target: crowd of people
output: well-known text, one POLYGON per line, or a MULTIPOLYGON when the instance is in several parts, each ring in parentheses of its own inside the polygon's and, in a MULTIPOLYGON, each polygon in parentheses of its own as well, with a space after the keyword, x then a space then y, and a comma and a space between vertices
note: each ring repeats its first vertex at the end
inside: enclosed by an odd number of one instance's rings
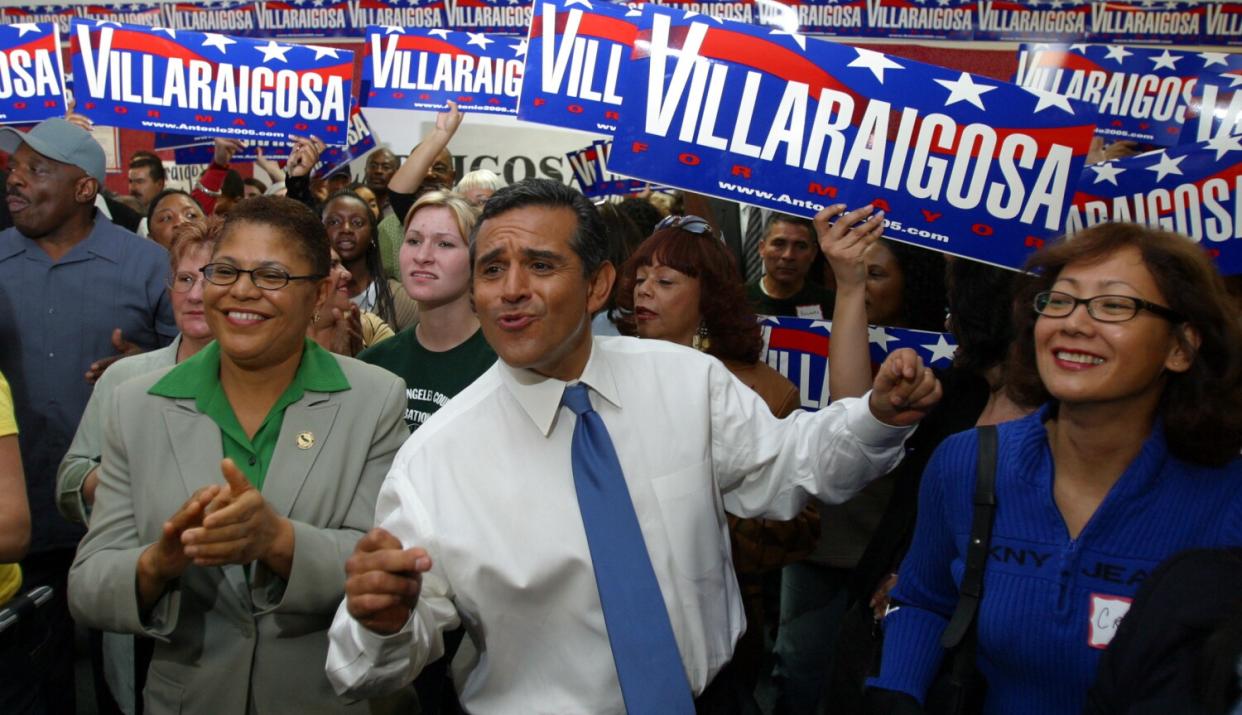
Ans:
POLYGON ((159 155, 138 151, 128 164, 129 196, 106 192, 104 151, 74 120, 48 119, 26 132, 0 128, 6 163, 0 237, 0 600, 15 616, 0 623, 0 713, 75 713, 75 653, 85 632, 97 712, 116 713, 1040 713, 1234 713, 1239 706, 1242 606, 1234 594, 1242 543, 1242 335, 1237 303, 1206 253, 1185 237, 1132 224, 1105 224, 1036 251, 1022 274, 884 239, 884 211, 834 204, 810 220, 684 193, 593 203, 562 183, 532 178, 507 186, 491 171, 456 176, 450 147, 463 118, 453 105, 406 158, 382 146, 368 155, 361 183, 345 172, 314 179, 322 142, 295 138, 284 166, 260 155, 262 178, 243 179, 232 162, 241 142, 217 139, 212 163, 188 191, 169 186, 159 155), (831 321, 829 405, 808 412, 797 387, 764 360, 760 314, 831 321), (933 370, 909 348, 872 361, 874 325, 951 332, 959 345, 951 367, 933 370))

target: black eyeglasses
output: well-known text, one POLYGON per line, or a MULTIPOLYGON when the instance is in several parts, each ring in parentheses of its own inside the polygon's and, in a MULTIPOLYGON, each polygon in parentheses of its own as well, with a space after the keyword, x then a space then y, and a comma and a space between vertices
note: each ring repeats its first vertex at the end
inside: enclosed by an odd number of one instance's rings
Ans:
POLYGON ((1036 294, 1034 301, 1034 308, 1037 313, 1046 317, 1059 318, 1068 317, 1080 304, 1085 306, 1089 315, 1096 320, 1102 322, 1116 323, 1128 321, 1134 318, 1140 310, 1145 310, 1173 322, 1181 322, 1185 319, 1172 309, 1131 296, 1113 295, 1103 295, 1090 298, 1079 298, 1063 292, 1055 291, 1046 291, 1036 294))
POLYGON ((237 282, 242 274, 248 274, 253 284, 263 290, 278 290, 284 288, 290 281, 299 280, 319 280, 325 278, 326 274, 291 275, 282 269, 274 267, 262 267, 250 270, 242 269, 227 263, 212 263, 204 266, 200 269, 205 279, 212 284, 220 286, 230 286, 237 282))
POLYGON ((655 227, 656 231, 668 228, 679 228, 688 232, 696 234, 704 234, 711 235, 713 232, 712 226, 704 219, 700 217, 692 215, 670 215, 661 220, 655 227))

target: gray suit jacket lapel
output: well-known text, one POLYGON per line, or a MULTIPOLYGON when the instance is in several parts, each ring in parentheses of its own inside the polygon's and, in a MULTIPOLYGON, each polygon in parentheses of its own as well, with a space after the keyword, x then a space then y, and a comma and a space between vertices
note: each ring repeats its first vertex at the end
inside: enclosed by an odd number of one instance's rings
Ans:
POLYGON ((340 406, 334 394, 307 391, 301 399, 286 408, 279 437, 262 493, 264 498, 278 514, 287 518, 321 450, 327 442, 340 406))
MULTIPOLYGON (((166 424, 179 471, 186 489, 186 499, 201 487, 225 483, 219 465, 223 455, 222 439, 219 426, 208 416, 198 411, 195 399, 180 399, 164 411, 166 424)), ((251 607, 251 600, 243 566, 239 565, 221 566, 227 580, 241 600, 248 612, 251 607)))

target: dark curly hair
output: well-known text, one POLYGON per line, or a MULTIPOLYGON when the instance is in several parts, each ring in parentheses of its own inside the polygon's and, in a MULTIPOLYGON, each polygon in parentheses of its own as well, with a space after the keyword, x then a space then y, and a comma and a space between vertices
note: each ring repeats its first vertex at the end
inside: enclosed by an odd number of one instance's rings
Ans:
POLYGON ((710 234, 695 234, 680 228, 672 227, 657 231, 639 245, 620 270, 618 280, 617 303, 622 315, 618 323, 619 332, 630 335, 637 334, 634 319, 634 289, 638 269, 656 262, 700 280, 700 310, 710 338, 710 346, 706 352, 722 360, 734 360, 749 364, 759 360, 763 345, 761 329, 745 294, 734 259, 722 243, 710 234))
POLYGON ((955 366, 981 374, 996 365, 1004 364, 1014 337, 1012 317, 1014 286, 1019 274, 1013 271, 970 260, 958 258, 947 262, 947 291, 949 314, 949 328, 958 341, 958 349, 954 361, 955 366))
POLYGON ((891 251, 901 269, 903 278, 902 286, 901 327, 939 332, 943 330, 946 304, 945 266, 944 255, 937 251, 890 240, 884 239, 880 242, 891 251))
POLYGON ((269 226, 278 231, 311 264, 313 273, 327 277, 331 268, 330 245, 326 229, 314 212, 298 201, 284 197, 268 196, 257 196, 235 205, 225 218, 221 241, 238 225, 244 223, 269 226))
POLYGON ((378 221, 367 203, 362 197, 350 190, 342 190, 330 196, 322 205, 321 213, 326 213, 329 206, 338 199, 358 201, 362 206, 369 226, 369 238, 364 257, 365 263, 375 288, 376 300, 372 311, 388 324, 393 325, 397 324, 394 300, 382 264, 380 254, 378 221))
POLYGON ((1077 262, 1101 260, 1129 246, 1137 249, 1170 308, 1184 318, 1183 324, 1197 332, 1200 342, 1197 349, 1187 341, 1185 330, 1175 330, 1185 349, 1194 357, 1188 371, 1169 375, 1156 413, 1162 418, 1170 452, 1179 459, 1196 464, 1221 465, 1238 456, 1242 446, 1242 364, 1242 334, 1236 306, 1229 297, 1221 276, 1202 249, 1183 236, 1134 224, 1110 223, 1096 226, 1040 250, 1029 259, 1026 268, 1033 274, 1024 278, 1016 291, 1014 310, 1015 339, 1006 375, 1015 398, 1030 405, 1052 400, 1037 372, 1033 331, 1037 316, 1032 308, 1035 294, 1050 289, 1065 266, 1077 262))

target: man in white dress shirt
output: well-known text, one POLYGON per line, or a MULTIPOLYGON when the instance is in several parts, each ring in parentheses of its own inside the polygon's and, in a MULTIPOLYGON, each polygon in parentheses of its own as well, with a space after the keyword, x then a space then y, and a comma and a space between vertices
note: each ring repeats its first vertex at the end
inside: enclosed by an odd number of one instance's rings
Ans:
POLYGON ((939 384, 913 352, 897 352, 886 361, 867 397, 837 401, 824 410, 776 420, 761 399, 711 356, 664 341, 591 337, 591 315, 605 304, 615 278, 598 214, 583 196, 556 181, 528 180, 501 190, 487 203, 472 245, 474 268, 473 298, 485 334, 501 361, 434 415, 400 450, 378 499, 376 528, 361 541, 347 565, 346 597, 331 629, 327 673, 339 693, 360 697, 389 692, 411 681, 424 665, 442 654, 442 633, 464 623, 469 643, 453 664, 462 705, 471 713, 623 713, 625 709, 571 463, 576 416, 561 400, 567 384, 584 383, 617 454, 689 687, 696 696, 728 660, 745 625, 723 510, 747 517, 793 518, 809 496, 839 503, 897 464, 912 425, 940 398, 939 384))

